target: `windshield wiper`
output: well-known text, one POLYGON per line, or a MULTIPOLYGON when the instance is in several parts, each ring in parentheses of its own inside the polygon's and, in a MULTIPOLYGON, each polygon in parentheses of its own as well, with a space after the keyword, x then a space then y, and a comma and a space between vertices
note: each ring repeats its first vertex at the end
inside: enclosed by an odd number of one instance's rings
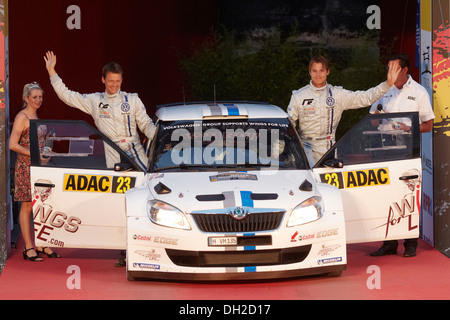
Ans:
POLYGON ((215 167, 211 165, 189 164, 190 165, 183 164, 179 164, 181 165, 169 166, 155 169, 154 171, 157 172, 162 171, 175 169, 188 170, 194 168, 213 168, 215 167))
POLYGON ((213 169, 220 170, 224 169, 257 168, 266 167, 270 167, 273 165, 269 164, 228 164, 230 165, 224 164, 209 165, 207 164, 179 164, 181 165, 162 167, 164 168, 157 168, 152 171, 157 172, 177 169, 179 170, 202 169, 213 169))
POLYGON ((255 164, 246 163, 244 164, 238 164, 235 166, 242 166, 248 168, 253 168, 266 167, 270 167, 273 165, 271 164, 265 164, 261 163, 255 164))

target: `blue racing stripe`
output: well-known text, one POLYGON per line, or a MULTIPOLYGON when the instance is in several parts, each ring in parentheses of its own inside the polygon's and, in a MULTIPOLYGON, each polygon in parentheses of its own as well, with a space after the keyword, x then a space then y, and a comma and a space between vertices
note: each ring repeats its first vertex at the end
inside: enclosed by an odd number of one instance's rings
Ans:
POLYGON ((131 124, 130 115, 127 115, 128 127, 129 132, 129 136, 132 137, 131 126, 131 124))
POLYGON ((241 191, 240 194, 241 194, 242 206, 250 207, 252 208, 254 207, 254 203, 251 197, 252 192, 250 191, 241 191))
POLYGON ((244 268, 245 272, 256 272, 256 267, 246 267, 244 268))
POLYGON ((145 171, 146 171, 146 166, 139 157, 139 155, 135 147, 135 144, 133 143, 131 143, 133 151, 134 151, 135 157, 135 161, 136 159, 145 171))
POLYGON ((231 116, 239 116, 240 114, 238 107, 234 106, 236 105, 225 104, 226 108, 227 106, 228 111, 228 115, 231 116))
MULTIPOLYGON (((256 246, 244 246, 244 251, 254 251, 256 250, 256 246)), ((254 233, 244 233, 243 236, 246 237, 254 237, 257 235, 254 233)))
MULTIPOLYGON (((332 134, 333 133, 333 129, 334 115, 334 108, 332 108, 331 111, 331 122, 330 127, 329 134, 332 134)), ((333 98, 332 92, 330 88, 329 93, 331 98, 333 98)))

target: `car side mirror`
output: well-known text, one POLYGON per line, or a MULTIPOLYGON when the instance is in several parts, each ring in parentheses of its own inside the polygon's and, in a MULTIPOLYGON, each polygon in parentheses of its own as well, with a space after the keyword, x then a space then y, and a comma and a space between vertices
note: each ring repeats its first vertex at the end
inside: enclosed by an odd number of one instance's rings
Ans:
POLYGON ((117 172, 122 172, 131 171, 133 169, 131 165, 128 163, 116 163, 114 166, 114 170, 117 172))
POLYGON ((340 169, 344 167, 344 163, 343 160, 339 159, 329 159, 324 162, 324 166, 328 168, 340 169))

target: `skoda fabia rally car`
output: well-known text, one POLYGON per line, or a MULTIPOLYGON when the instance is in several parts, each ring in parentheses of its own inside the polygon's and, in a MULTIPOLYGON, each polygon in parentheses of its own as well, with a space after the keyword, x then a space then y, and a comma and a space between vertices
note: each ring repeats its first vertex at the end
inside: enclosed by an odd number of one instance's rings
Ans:
POLYGON ((83 121, 31 120, 31 134, 33 210, 36 239, 36 245, 79 248, 127 249, 127 279, 221 280, 268 279, 318 274, 339 275, 346 267, 346 243, 419 237, 421 170, 418 118, 416 113, 397 114, 395 119, 385 119, 386 115, 369 115, 329 151, 313 169, 309 165, 297 132, 284 111, 270 104, 249 102, 225 103, 199 103, 164 105, 157 109, 155 120, 158 129, 155 137, 148 145, 148 167, 145 172, 133 160, 106 137, 83 121), (383 120, 410 123, 411 131, 405 132, 379 125, 383 120))

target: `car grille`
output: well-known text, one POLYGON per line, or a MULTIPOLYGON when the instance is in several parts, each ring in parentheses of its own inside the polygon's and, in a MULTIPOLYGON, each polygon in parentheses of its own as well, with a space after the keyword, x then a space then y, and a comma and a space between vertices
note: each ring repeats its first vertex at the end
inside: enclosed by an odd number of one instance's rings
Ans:
POLYGON ((241 220, 234 219, 230 214, 192 214, 193 217, 199 229, 204 232, 222 233, 243 232, 247 232, 268 231, 278 229, 284 216, 284 212, 266 212, 262 213, 254 213, 250 214, 245 218, 241 220))

